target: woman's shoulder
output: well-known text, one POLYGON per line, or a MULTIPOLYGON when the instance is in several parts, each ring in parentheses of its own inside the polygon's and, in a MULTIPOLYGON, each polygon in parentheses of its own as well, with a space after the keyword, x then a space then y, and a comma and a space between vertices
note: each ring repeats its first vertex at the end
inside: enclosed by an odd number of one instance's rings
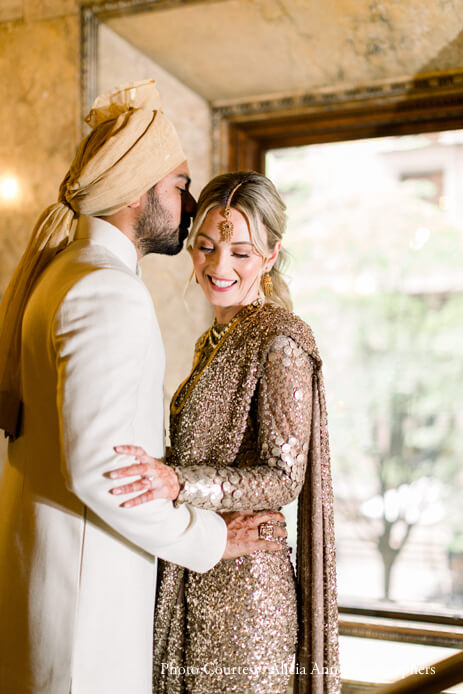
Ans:
POLYGON ((255 327, 260 339, 262 345, 266 350, 276 341, 282 337, 289 338, 292 340, 316 361, 321 363, 320 357, 314 336, 310 327, 304 320, 294 313, 282 307, 277 306, 273 304, 266 304, 256 317, 255 327))

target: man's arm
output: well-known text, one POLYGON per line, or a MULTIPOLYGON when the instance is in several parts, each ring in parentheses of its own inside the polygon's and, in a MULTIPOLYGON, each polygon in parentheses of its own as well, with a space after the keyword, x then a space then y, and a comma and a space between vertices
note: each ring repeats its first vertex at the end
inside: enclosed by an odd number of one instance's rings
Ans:
MULTIPOLYGON (((137 408, 147 404, 139 401, 139 391, 145 375, 145 368, 156 368, 146 362, 153 337, 154 313, 150 297, 142 284, 127 273, 112 269, 102 269, 87 275, 74 286, 61 305, 56 316, 52 339, 57 361, 57 403, 60 427, 63 472, 68 488, 110 526, 126 538, 149 553, 200 572, 210 569, 223 556, 227 535, 226 525, 219 515, 186 505, 175 509, 170 501, 160 500, 128 512, 118 506, 118 499, 107 493, 112 483, 103 473, 120 463, 112 447, 120 441, 134 441, 141 431, 135 431, 137 408)), ((163 356, 160 352, 159 388, 162 388, 163 356)), ((162 430, 161 422, 153 422, 153 426, 162 430)), ((162 456, 162 440, 157 453, 162 456)), ((159 338, 159 349, 162 353, 162 345, 159 338)))

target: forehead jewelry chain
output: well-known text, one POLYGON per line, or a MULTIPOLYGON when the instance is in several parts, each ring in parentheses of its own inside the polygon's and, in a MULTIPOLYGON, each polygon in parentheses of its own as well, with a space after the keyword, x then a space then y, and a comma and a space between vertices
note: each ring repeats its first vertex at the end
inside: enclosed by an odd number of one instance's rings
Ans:
POLYGON ((219 231, 221 232, 221 237, 224 242, 230 242, 233 235, 233 224, 230 219, 231 215, 231 208, 230 206, 232 198, 235 192, 242 184, 241 182, 234 187, 229 196, 227 200, 223 214, 225 220, 218 224, 219 231))

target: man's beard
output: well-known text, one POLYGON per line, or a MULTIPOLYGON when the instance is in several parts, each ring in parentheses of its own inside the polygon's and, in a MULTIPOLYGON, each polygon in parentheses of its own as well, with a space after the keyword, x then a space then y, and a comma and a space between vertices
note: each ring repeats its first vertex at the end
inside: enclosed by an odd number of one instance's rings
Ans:
POLYGON ((176 226, 169 212, 162 206, 154 186, 147 193, 146 204, 137 221, 135 229, 135 239, 137 248, 142 256, 152 253, 171 255, 175 255, 180 252, 188 232, 189 219, 182 217, 180 226, 176 226))

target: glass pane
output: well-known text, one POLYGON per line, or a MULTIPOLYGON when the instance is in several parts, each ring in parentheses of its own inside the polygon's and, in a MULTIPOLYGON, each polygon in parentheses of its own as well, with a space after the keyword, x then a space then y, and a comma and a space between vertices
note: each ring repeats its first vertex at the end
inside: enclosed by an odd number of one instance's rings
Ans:
POLYGON ((340 602, 356 604, 381 600, 400 608, 430 611, 459 611, 463 605, 463 509, 460 501, 463 489, 463 387, 463 130, 431 134, 384 138, 274 150, 267 154, 266 169, 287 202, 289 218, 286 246, 292 255, 288 273, 296 311, 312 326, 324 361, 336 502, 338 574, 340 602))

